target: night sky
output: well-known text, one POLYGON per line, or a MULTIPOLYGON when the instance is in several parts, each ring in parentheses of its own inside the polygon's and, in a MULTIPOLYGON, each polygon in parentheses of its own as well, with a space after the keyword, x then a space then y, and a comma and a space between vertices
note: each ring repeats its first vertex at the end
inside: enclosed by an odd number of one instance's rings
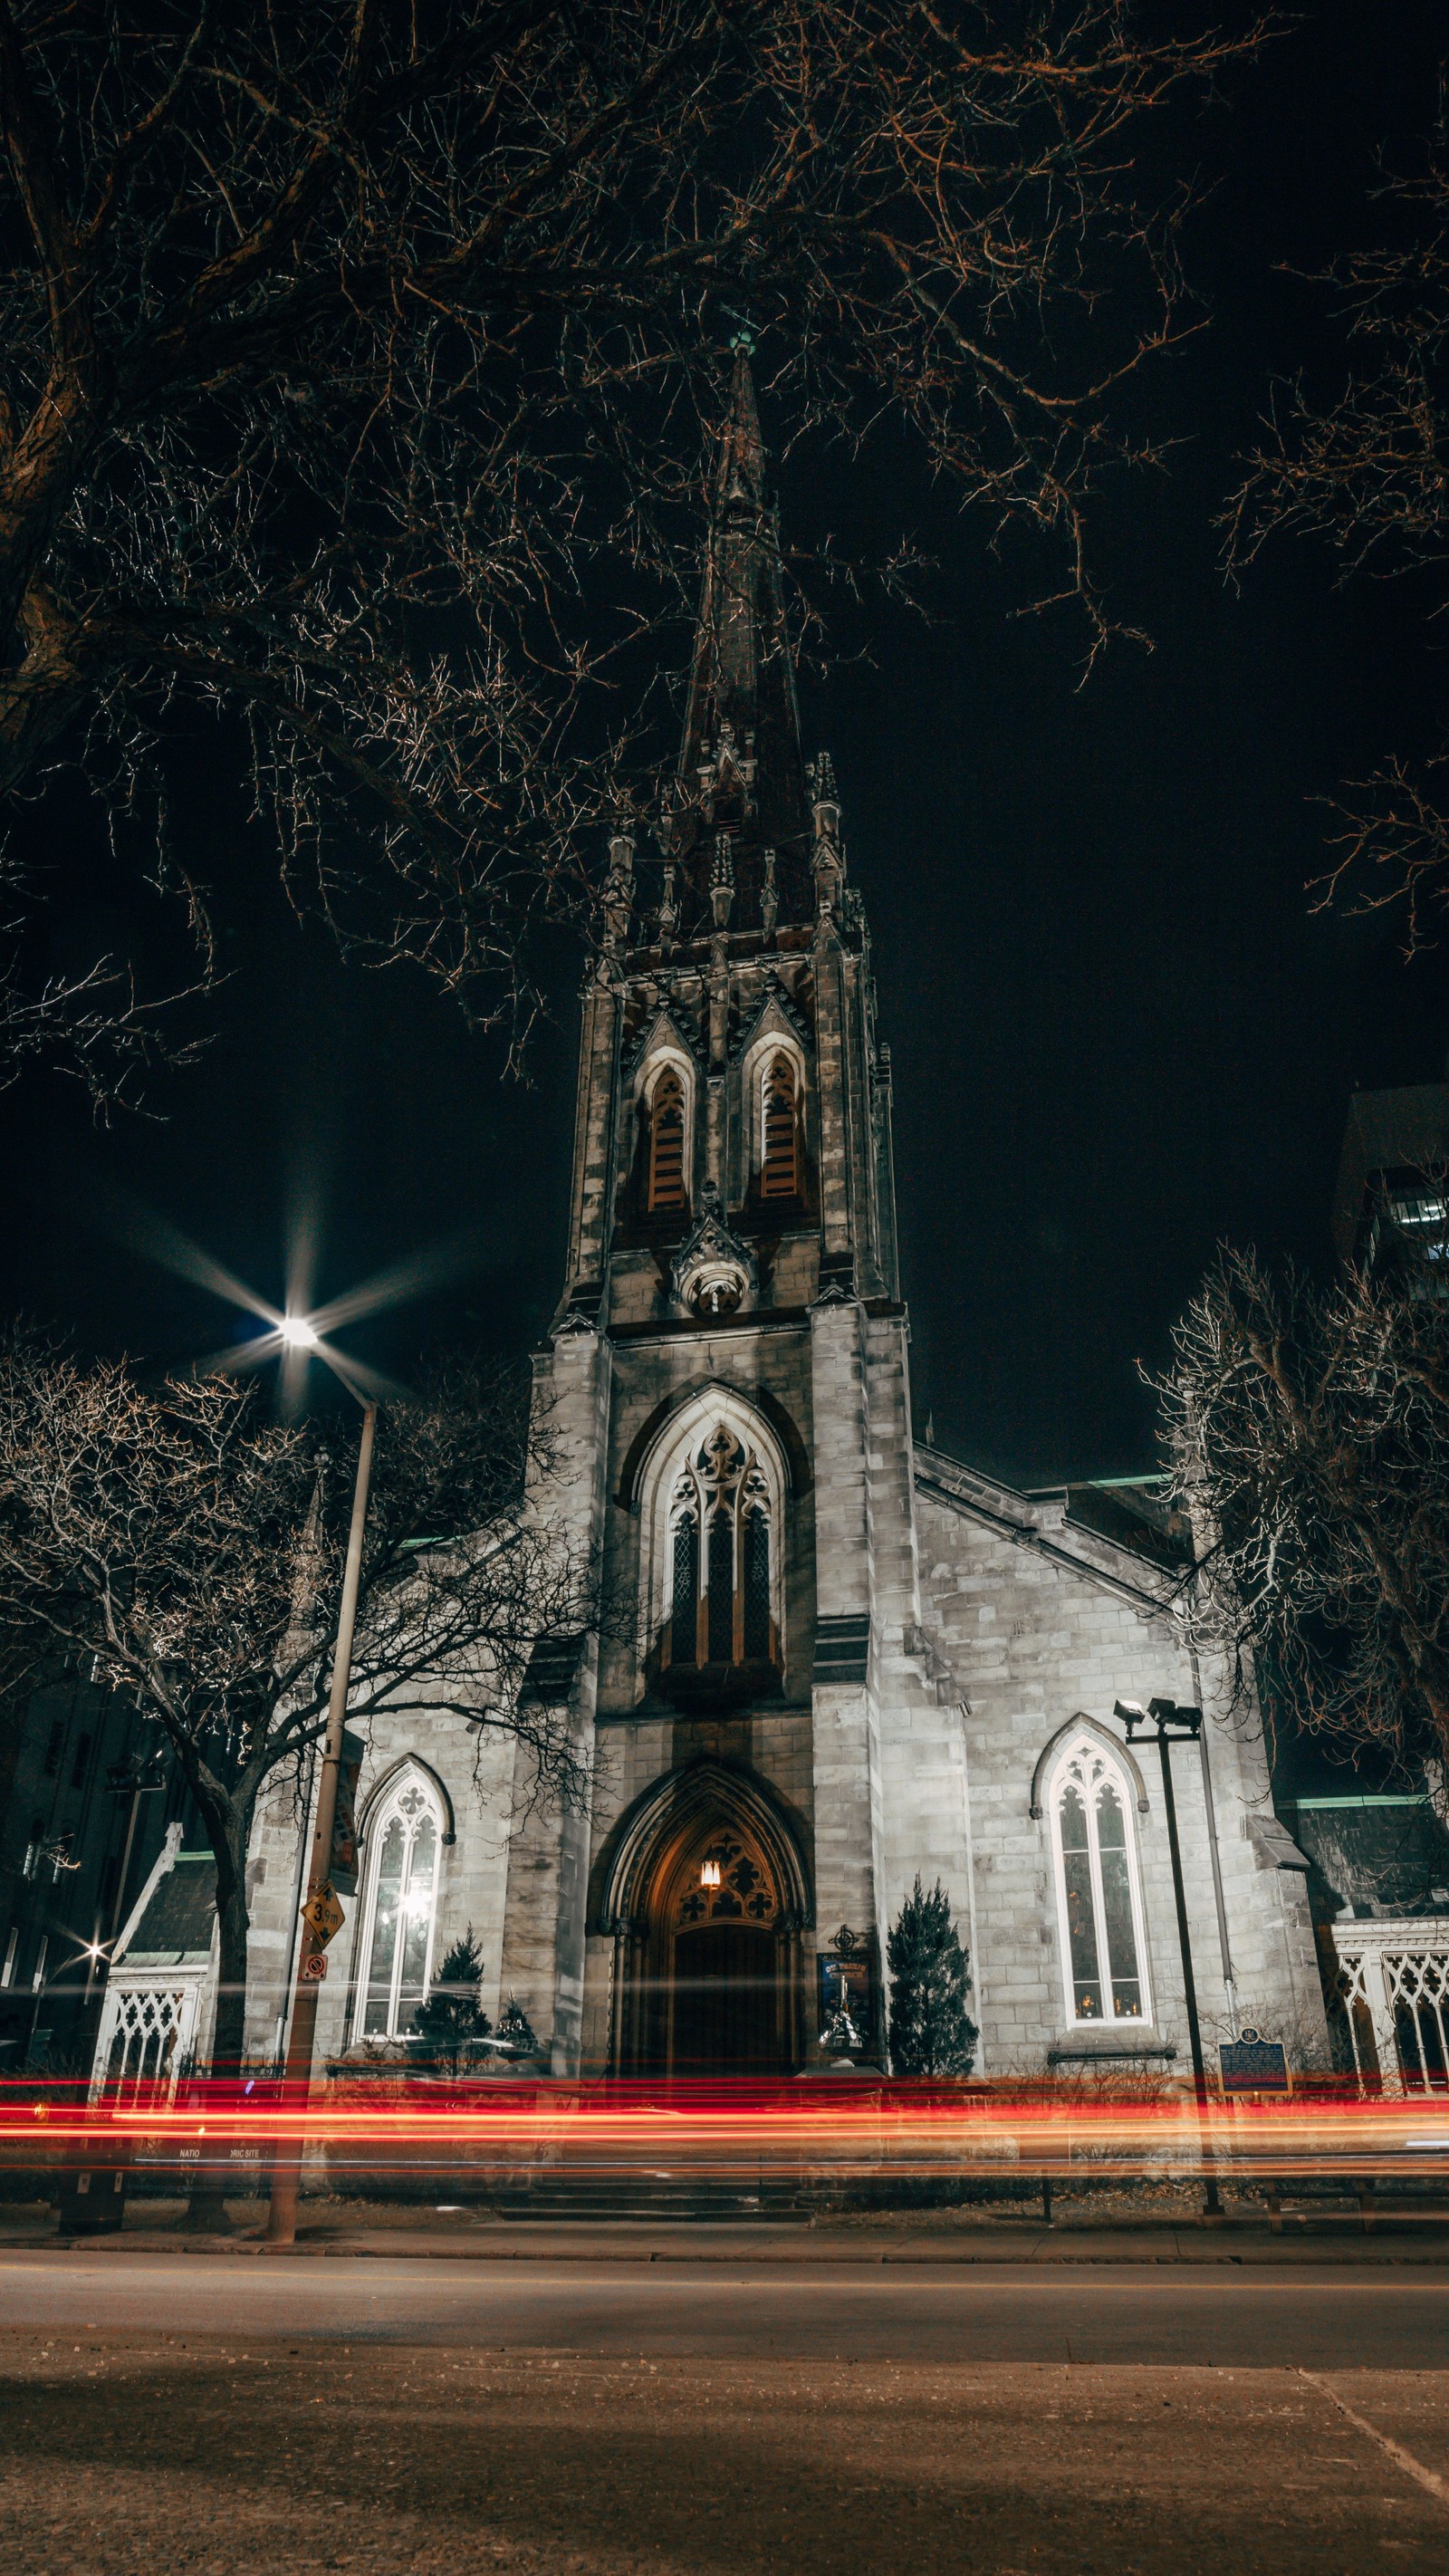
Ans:
MULTIPOLYGON (((1312 916, 1304 884, 1323 864, 1321 798, 1392 750, 1423 756, 1440 732, 1449 632, 1425 625, 1430 595, 1410 583, 1335 591, 1323 550, 1280 539, 1237 594, 1223 583, 1212 523, 1274 371, 1330 369, 1336 345, 1323 295, 1274 266, 1315 267, 1364 231, 1376 142, 1405 162, 1435 113, 1434 10, 1318 7, 1198 137, 1214 196, 1189 237, 1188 266, 1214 324, 1158 378, 1150 415, 1184 439, 1171 474, 1118 491, 1097 526, 1112 607, 1153 634, 1155 652, 1121 644, 1082 686, 1081 632, 1068 615, 1019 616, 1051 568, 1038 551, 960 518, 884 445, 859 472, 780 479, 787 532, 878 535, 902 513, 939 555, 934 625, 883 612, 870 626, 871 659, 805 685, 806 735, 836 753, 854 878, 865 890, 895 1071, 897 1168, 918 1424, 957 1454, 1025 1486, 1152 1467, 1152 1406, 1137 1369, 1164 1361, 1171 1325, 1221 1238, 1322 1266, 1337 1150, 1350 1090, 1441 1079, 1449 1037, 1449 957, 1441 950, 1405 965, 1394 917, 1312 916)), ((349 1336, 354 1347, 403 1372, 420 1341, 461 1338, 520 1353, 538 1338, 561 1285, 579 961, 559 960, 557 1021, 536 1052, 530 1089, 500 1083, 499 1055, 420 980, 348 969, 286 910, 225 752, 208 745, 182 784, 177 824, 222 898, 230 982, 212 1006, 213 1042, 199 1064, 156 1081, 146 1116, 98 1128, 73 1084, 31 1073, 0 1102, 14 1181, 0 1301, 93 1347, 178 1363, 229 1339, 239 1321, 212 1297, 123 1248, 101 1212, 121 1195, 157 1210, 274 1298, 299 1210, 318 1228, 324 1294, 472 1225, 483 1248, 473 1275, 349 1336)), ((62 782, 39 817, 39 844, 66 855, 54 959, 115 939, 164 965, 167 934, 117 890, 94 809, 62 782)))

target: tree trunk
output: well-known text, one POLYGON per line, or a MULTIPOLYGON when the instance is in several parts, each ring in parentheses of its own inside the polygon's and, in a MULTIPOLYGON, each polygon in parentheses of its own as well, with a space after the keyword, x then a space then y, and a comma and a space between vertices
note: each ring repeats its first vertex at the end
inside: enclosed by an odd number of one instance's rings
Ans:
MULTIPOLYGON (((244 1869, 251 1810, 243 1814, 232 1808, 219 1813, 211 1801, 204 1802, 203 1811, 217 1864, 218 1978, 210 2070, 214 2076, 237 2081, 244 2061, 249 1919, 246 1901, 244 1869)), ((230 2160, 225 2151, 213 2158, 204 2146, 189 2199, 185 2223, 188 2228, 219 2232, 227 2225, 224 2203, 230 2160)))

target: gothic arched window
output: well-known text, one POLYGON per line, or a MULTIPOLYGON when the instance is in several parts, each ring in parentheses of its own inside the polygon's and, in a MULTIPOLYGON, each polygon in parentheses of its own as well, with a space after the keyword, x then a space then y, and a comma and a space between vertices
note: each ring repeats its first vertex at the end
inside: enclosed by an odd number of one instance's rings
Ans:
POLYGON ((686 1201, 685 1170, 686 1101, 683 1079, 674 1065, 666 1064, 655 1082, 650 1100, 647 1203, 650 1212, 683 1207, 686 1201))
POLYGON ((669 1587, 663 1636, 666 1662, 676 1666, 779 1660, 774 1608, 774 1504, 771 1481, 759 1456, 727 1424, 721 1423, 680 1465, 670 1492, 667 1560, 669 1587))
POLYGON ((1143 1916, 1130 1791, 1126 1776, 1100 1738, 1084 1734, 1067 1747, 1053 1774, 1050 1804, 1068 2014, 1076 2023, 1140 2023, 1148 2014, 1143 1916))
POLYGON ((357 2037, 394 2038, 406 2035, 427 1992, 431 1971, 443 1823, 442 1807, 433 1785, 419 1768, 406 1766, 368 1823, 361 1930, 356 2028, 357 2037))
POLYGON ((770 1060, 763 1075, 761 1144, 761 1193, 764 1198, 793 1198, 799 1195, 797 1087, 795 1064, 783 1050, 770 1060))

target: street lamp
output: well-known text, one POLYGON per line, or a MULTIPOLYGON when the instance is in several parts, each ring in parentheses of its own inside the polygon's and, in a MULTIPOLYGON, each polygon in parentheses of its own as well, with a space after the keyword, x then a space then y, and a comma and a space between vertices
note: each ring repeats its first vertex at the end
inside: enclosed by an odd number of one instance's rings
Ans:
MULTIPOLYGON (((1200 1707, 1176 1704, 1171 1699, 1153 1698, 1145 1710, 1136 1702, 1115 1701, 1114 1712, 1126 1725, 1129 1745, 1135 1742, 1139 1731, 1153 1725, 1159 1751, 1195 2091, 1200 2119, 1207 2111, 1207 2086, 1193 1970, 1170 1752, 1172 1742, 1200 1742, 1204 1714, 1200 1707)), ((1207 2214, 1220 2217, 1222 2210, 1210 2150, 1203 2149, 1206 2164, 1205 2205, 1207 2214)))
MULTIPOLYGON (((481 1231, 469 1229, 402 1262, 307 1312, 310 1249, 295 1245, 288 1307, 280 1311, 167 1221, 137 1207, 126 1214, 123 1235, 139 1251, 259 1319, 267 1329, 194 1363, 196 1375, 250 1368, 281 1358, 284 1402, 297 1403, 310 1359, 324 1363, 363 1406, 363 1418, 328 1710, 284 2077, 284 2101, 298 2087, 304 2107, 310 2087, 318 1989, 326 1971, 326 1942, 341 1920, 330 1873, 368 1494, 378 1402, 405 1391, 337 1348, 331 1337, 338 1329, 476 1269, 485 1246, 481 1231)), ((294 2236, 301 2139, 292 2153, 276 2150, 267 2236, 273 2242, 290 2242, 294 2236)))
MULTIPOLYGON (((331 1899, 335 1922, 340 1915, 330 1881, 336 1811, 377 1409, 376 1401, 367 1401, 364 1408, 312 1841, 282 2095, 284 2107, 296 2096, 304 2109, 311 2084, 319 1987, 326 1974, 326 1943, 331 1931, 321 1929, 326 1901, 331 1899)), ((266 2236, 268 2243, 294 2242, 303 2140, 298 2136, 293 2153, 281 2142, 274 2158, 266 2236)), ((319 1338, 310 1325, 300 1324, 315 1346, 319 1338)))

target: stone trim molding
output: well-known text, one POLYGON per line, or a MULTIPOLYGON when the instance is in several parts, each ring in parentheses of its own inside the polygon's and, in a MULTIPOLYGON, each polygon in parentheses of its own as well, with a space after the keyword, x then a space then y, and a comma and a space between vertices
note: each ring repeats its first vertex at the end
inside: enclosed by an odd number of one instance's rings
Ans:
POLYGON ((674 1417, 707 1396, 718 1397, 726 1406, 755 1411, 773 1434, 781 1453, 786 1491, 793 1498, 810 1491, 812 1482, 809 1454, 796 1424, 784 1406, 766 1388, 738 1389, 711 1375, 704 1375, 665 1398, 652 1411, 631 1442, 622 1464, 615 1501, 619 1507, 636 1513, 639 1507, 646 1463, 674 1417))
POLYGON ((814 1913, 803 1832, 780 1793, 754 1768, 714 1756, 700 1756, 651 1783, 620 1817, 600 1851, 591 1875, 588 1932, 612 1937, 626 1928, 635 1916, 663 1834, 703 1808, 739 1813, 756 1835, 776 1873, 783 1907, 804 1930, 813 1926, 814 1913))
POLYGON ((1032 1778, 1029 1814, 1033 1820, 1041 1820, 1044 1814, 1043 1793, 1046 1780, 1064 1740, 1085 1731, 1100 1739, 1134 1784, 1138 1815, 1147 1815, 1151 1810, 1143 1776, 1133 1754, 1123 1739, 1102 1723, 1084 1712, 1077 1712, 1052 1734, 1039 1756, 1032 1778))
POLYGON ((360 1846, 369 1831, 380 1801, 388 1795, 400 1772, 410 1769, 423 1773, 439 1799, 443 1813, 445 1829, 441 1839, 445 1849, 456 1844, 456 1821, 453 1803, 445 1783, 433 1765, 420 1755, 408 1751, 390 1762, 369 1790, 358 1818, 358 1841, 360 1846))

